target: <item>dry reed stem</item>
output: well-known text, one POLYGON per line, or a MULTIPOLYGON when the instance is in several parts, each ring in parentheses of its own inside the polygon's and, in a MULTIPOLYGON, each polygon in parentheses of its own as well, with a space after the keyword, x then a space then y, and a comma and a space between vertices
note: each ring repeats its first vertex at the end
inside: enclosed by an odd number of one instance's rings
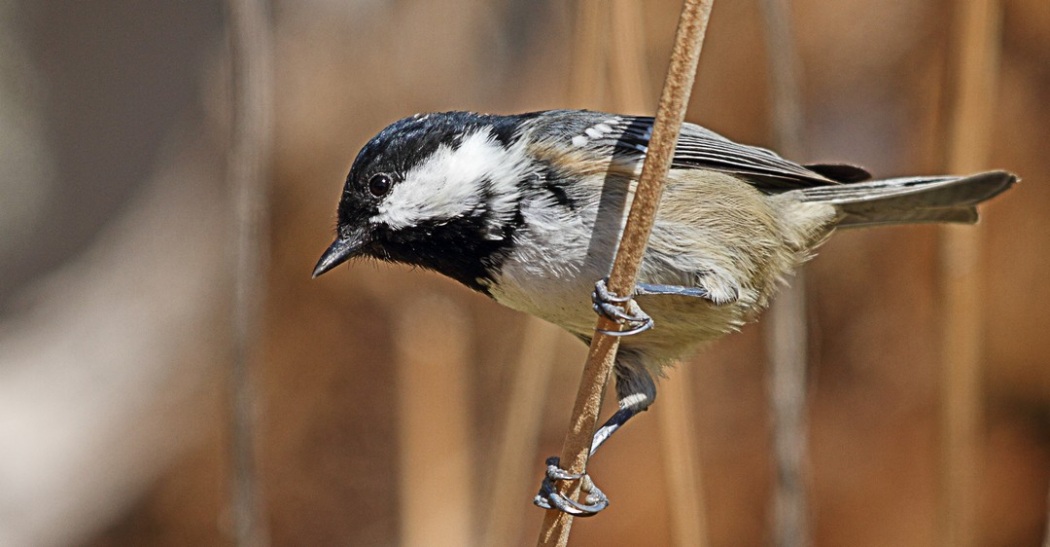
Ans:
POLYGON ((1048 513, 1047 518, 1045 525, 1043 542, 1042 543, 1042 547, 1050 547, 1050 492, 1046 499, 1048 513))
POLYGON ((577 0, 572 65, 572 77, 570 83, 569 104, 575 108, 602 109, 606 85, 605 48, 607 32, 605 0, 577 0))
POLYGON ((677 367, 675 379, 661 383, 661 406, 655 411, 660 421, 662 448, 665 459, 665 478, 669 495, 669 507, 673 544, 683 547, 705 547, 710 544, 707 533, 707 524, 700 468, 696 461, 697 440, 694 413, 690 367, 677 367))
POLYGON ((781 547, 802 547, 812 544, 808 511, 806 470, 807 460, 806 388, 807 344, 806 295, 803 272, 799 271, 794 277, 791 285, 783 290, 769 310, 765 331, 769 364, 769 375, 775 468, 775 480, 772 504, 773 545, 781 547))
POLYGON ((645 61, 644 18, 643 0, 612 0, 608 5, 611 12, 611 35, 618 37, 612 43, 612 50, 609 61, 613 93, 617 112, 624 113, 639 114, 649 112, 652 106, 649 83, 650 79, 645 61))
MULTIPOLYGON (((513 494, 519 484, 526 485, 530 474, 528 465, 538 444, 542 415, 537 411, 546 401, 546 389, 550 381, 558 329, 539 319, 528 316, 522 334, 521 347, 515 367, 515 373, 503 423, 500 428, 501 437, 497 445, 496 462, 493 475, 501 484, 501 488, 493 488, 488 507, 482 545, 510 545, 519 537, 525 517, 519 509, 523 498, 513 494)), ((593 107, 602 103, 605 89, 605 0, 581 0, 576 3, 575 25, 569 104, 575 107, 593 107)))
MULTIPOLYGON (((806 459, 807 449, 806 398, 807 336, 806 297, 804 272, 800 270, 774 301, 768 313, 764 328, 769 362, 769 378, 775 466, 775 480, 772 505, 773 545, 784 547, 802 547, 812 544, 807 501, 806 459)), ((799 66, 791 21, 790 0, 763 0, 760 4, 764 19, 770 68, 770 81, 775 148, 790 158, 802 157, 803 116, 798 78, 799 66)))
POLYGON ((231 365, 228 388, 231 408, 231 509, 236 545, 256 547, 268 545, 269 539, 263 512, 255 458, 256 416, 259 398, 250 366, 257 361, 264 296, 264 274, 268 269, 268 233, 269 161, 272 144, 272 35, 266 5, 258 0, 230 0, 226 3, 231 73, 231 142, 228 159, 228 179, 233 202, 234 296, 231 319, 233 329, 231 365))
POLYGON ((400 468, 401 544, 409 547, 437 545, 473 545, 472 498, 474 494, 470 442, 469 375, 468 367, 472 330, 465 319, 462 308, 450 299, 442 297, 424 297, 410 303, 402 312, 398 326, 398 409, 400 441, 400 468))
MULTIPOLYGON (((698 442, 689 387, 692 375, 690 367, 678 367, 675 381, 661 383, 661 405, 657 413, 664 461, 664 478, 667 485, 669 516, 674 544, 684 547, 699 547, 707 544, 705 509, 697 461, 698 442)), ((612 12, 612 35, 619 37, 613 41, 610 65, 617 112, 644 113, 651 108, 650 80, 644 56, 645 49, 643 0, 614 0, 609 5, 612 12)))
MULTIPOLYGON (((713 0, 685 0, 676 35, 675 43, 646 158, 608 284, 611 291, 618 294, 631 294, 652 225, 677 140, 678 131, 684 118, 709 17, 713 0)), ((595 429, 605 385, 612 369, 619 343, 618 338, 602 334, 598 330, 616 330, 620 326, 605 317, 599 317, 561 456, 561 465, 573 473, 585 472, 592 435, 595 429)), ((556 510, 547 510, 538 542, 540 546, 567 545, 573 517, 556 510)), ((561 493, 574 499, 578 496, 578 480, 564 483, 561 493)))
MULTIPOLYGON (((966 227, 945 227, 942 232, 941 253, 943 310, 942 353, 942 399, 941 446, 942 470, 940 497, 940 538, 943 545, 966 547, 978 543, 977 519, 982 419, 981 359, 982 355, 982 294, 981 231, 966 227)), ((954 82, 947 163, 950 171, 960 173, 973 172, 985 168, 989 152, 1000 41, 1000 13, 996 0, 959 0, 952 43, 954 58, 951 74, 954 82)))
POLYGON ((558 341, 561 335, 559 329, 551 324, 531 316, 526 319, 521 338, 521 343, 504 419, 499 431, 501 437, 498 443, 493 475, 499 482, 499 488, 492 488, 484 530, 482 545, 511 545, 517 542, 524 525, 524 516, 521 510, 522 502, 529 498, 529 489, 534 488, 531 463, 537 450, 543 413, 539 411, 545 404, 558 341))

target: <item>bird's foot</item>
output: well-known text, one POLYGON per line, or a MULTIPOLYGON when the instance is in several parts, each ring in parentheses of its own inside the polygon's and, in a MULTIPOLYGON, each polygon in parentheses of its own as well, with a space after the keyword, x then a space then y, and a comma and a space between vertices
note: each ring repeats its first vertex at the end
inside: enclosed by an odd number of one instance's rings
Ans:
POLYGON ((597 487, 586 473, 580 474, 570 473, 560 467, 560 460, 556 455, 546 460, 547 467, 546 474, 539 491, 532 503, 544 509, 555 509, 576 517, 582 517, 593 516, 607 507, 609 503, 608 499, 602 491, 597 487), (573 500, 560 494, 555 486, 555 481, 566 481, 569 480, 581 480, 580 490, 582 503, 573 500))
POLYGON ((650 329, 655 325, 654 320, 640 308, 631 296, 621 296, 611 292, 607 286, 607 279, 601 279, 595 285, 595 289, 592 295, 593 308, 596 313, 628 328, 618 331, 601 329, 599 331, 605 334, 613 336, 627 336, 641 333, 650 329))

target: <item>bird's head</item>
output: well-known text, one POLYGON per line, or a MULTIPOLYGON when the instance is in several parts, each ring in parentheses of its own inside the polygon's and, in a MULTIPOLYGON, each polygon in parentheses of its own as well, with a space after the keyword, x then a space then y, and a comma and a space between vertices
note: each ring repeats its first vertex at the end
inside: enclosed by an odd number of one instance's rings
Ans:
POLYGON ((515 118, 458 112, 417 115, 393 123, 368 142, 359 153, 346 180, 339 203, 337 236, 318 262, 312 275, 319 276, 352 258, 362 256, 410 264, 435 270, 483 292, 494 261, 510 245, 512 236, 521 221, 520 204, 523 183, 533 171, 519 139, 519 125, 515 118))

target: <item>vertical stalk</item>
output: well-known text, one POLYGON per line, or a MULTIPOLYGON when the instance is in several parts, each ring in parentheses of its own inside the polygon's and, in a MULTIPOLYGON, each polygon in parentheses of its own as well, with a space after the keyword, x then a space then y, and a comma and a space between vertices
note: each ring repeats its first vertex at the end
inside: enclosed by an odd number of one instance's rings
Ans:
POLYGON ((263 514, 255 461, 256 415, 259 402, 251 365, 257 360, 264 295, 264 274, 268 268, 268 165, 272 143, 272 38, 267 5, 261 0, 229 0, 226 4, 231 70, 231 142, 228 159, 228 176, 233 205, 234 297, 232 312, 232 361, 229 379, 231 414, 231 510, 237 546, 256 547, 268 545, 269 539, 263 514))
MULTIPOLYGON (((767 317, 765 331, 768 356, 775 467, 775 481, 772 507, 773 529, 773 544, 782 547, 804 547, 811 544, 805 473, 807 446, 806 401, 808 332, 807 327, 805 278, 801 269, 773 303, 767 317)), ((765 22, 769 63, 774 137, 774 146, 788 157, 802 157, 803 119, 798 77, 799 67, 791 21, 790 0, 761 0, 761 6, 765 22)))
POLYGON ((401 544, 407 547, 420 547, 432 545, 473 545, 472 502, 474 491, 470 444, 469 371, 467 367, 472 330, 464 319, 463 310, 449 299, 433 297, 414 300, 403 310, 398 326, 398 381, 399 455, 401 544))
MULTIPOLYGON (((684 117, 696 70, 713 0, 685 0, 676 35, 675 43, 646 158, 608 284, 611 291, 618 294, 631 294, 644 252, 676 144, 678 132, 684 117)), ((592 434, 595 429, 605 385, 612 370, 619 342, 617 337, 600 334, 599 330, 615 330, 620 326, 605 317, 599 317, 561 456, 562 465, 572 473, 585 473, 592 434)), ((538 542, 540 546, 567 545, 573 517, 556 510, 547 510, 538 542)), ((578 481, 570 481, 561 493, 575 499, 579 492, 578 481)))
POLYGON ((521 343, 510 393, 506 406, 506 415, 499 429, 500 439, 498 443, 493 475, 499 482, 500 487, 491 489, 491 496, 481 545, 510 545, 516 543, 523 527, 522 502, 528 499, 529 489, 535 486, 530 481, 533 460, 541 430, 542 410, 547 400, 547 388, 550 382, 560 330, 552 324, 531 316, 526 318, 521 337, 521 343))
POLYGON ((570 104, 575 108, 587 108, 598 109, 602 108, 606 88, 605 51, 607 32, 605 0, 577 0, 575 21, 574 48, 571 65, 573 77, 570 82, 570 104))
MULTIPOLYGON (((677 367, 675 380, 661 383, 661 404, 656 412, 661 440, 672 537, 675 544, 684 547, 701 547, 707 544, 705 509, 697 456, 697 434, 693 412, 691 390, 692 369, 685 367, 677 367)), ((609 4, 612 14, 611 34, 619 38, 612 42, 610 68, 618 112, 637 113, 649 111, 651 104, 650 80, 644 56, 645 52, 644 29, 644 0, 614 0, 609 4)))
POLYGON ((645 60, 644 19, 645 15, 644 0, 600 0, 606 2, 611 13, 611 24, 607 32, 618 38, 611 41, 609 64, 611 79, 611 88, 614 94, 616 111, 622 113, 638 113, 649 112, 652 107, 652 94, 650 90, 650 79, 645 60))
POLYGON ((675 379, 661 383, 661 407, 655 412, 660 420, 662 449, 665 459, 665 478, 669 494, 669 510, 674 545, 682 547, 705 547, 710 544, 707 534, 707 524, 700 468, 696 462, 696 425, 693 419, 692 394, 689 367, 678 367, 675 379))
MULTIPOLYGON (((982 418, 981 360, 982 356, 982 292, 981 231, 970 228, 948 226, 942 229, 941 252, 941 282, 943 299, 941 445, 942 471, 940 490, 940 537, 943 545, 966 547, 977 544, 977 520, 982 418)), ((996 0, 957 0, 953 40, 952 95, 947 162, 949 171, 963 173, 984 168, 989 152, 1000 41, 1000 12, 996 0)))

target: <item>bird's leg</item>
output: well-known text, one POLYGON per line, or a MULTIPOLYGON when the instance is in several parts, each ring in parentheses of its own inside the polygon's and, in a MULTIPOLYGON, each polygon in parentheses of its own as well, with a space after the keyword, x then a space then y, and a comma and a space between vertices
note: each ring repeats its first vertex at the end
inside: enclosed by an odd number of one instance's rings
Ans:
POLYGON ((682 296, 703 299, 716 306, 723 306, 737 301, 740 297, 741 289, 738 283, 731 278, 708 271, 696 274, 695 286, 687 286, 637 283, 634 296, 651 295, 682 296))
POLYGON ((650 329, 655 325, 653 319, 641 309, 633 299, 633 296, 622 296, 612 293, 607 286, 607 279, 601 279, 595 285, 595 289, 592 293, 593 308, 596 313, 620 324, 627 325, 627 329, 618 331, 599 329, 602 333, 613 336, 627 336, 640 333, 650 329))
POLYGON ((687 287, 672 285, 655 284, 637 283, 635 289, 634 296, 647 295, 661 295, 684 296, 712 300, 711 295, 705 287, 687 287))
MULTIPOLYGON (((546 459, 546 474, 539 492, 534 499, 534 504, 545 509, 556 509, 574 516, 593 516, 607 507, 609 502, 604 493, 597 487, 586 473, 579 474, 571 473, 561 468, 559 458, 556 456, 546 459), (554 482, 563 480, 581 480, 581 491, 583 502, 577 502, 560 494, 555 486, 554 482)), ((614 371, 616 375, 619 410, 598 428, 593 436, 589 455, 593 456, 598 449, 621 427, 634 416, 648 408, 655 399, 655 385, 649 373, 635 361, 633 354, 625 353, 623 361, 618 357, 614 371)))
POLYGON ((592 294, 593 309, 596 313, 620 324, 628 325, 627 329, 620 331, 600 330, 604 334, 616 336, 626 336, 641 333, 654 327, 654 320, 634 302, 633 297, 649 295, 681 296, 704 299, 716 305, 723 305, 735 301, 739 295, 739 289, 731 285, 714 292, 704 285, 705 281, 714 281, 706 276, 702 275, 698 277, 699 286, 690 287, 671 285, 640 283, 636 284, 634 293, 629 297, 614 294, 607 288, 607 278, 598 281, 592 294))
POLYGON ((605 509, 608 505, 608 498, 593 482, 587 473, 579 474, 570 473, 560 467, 560 459, 555 455, 546 460, 546 475, 541 484, 540 490, 532 502, 537 506, 544 509, 555 509, 574 516, 583 517, 592 516, 605 509), (559 493, 553 482, 562 480, 581 480, 580 488, 583 502, 578 502, 559 493))

